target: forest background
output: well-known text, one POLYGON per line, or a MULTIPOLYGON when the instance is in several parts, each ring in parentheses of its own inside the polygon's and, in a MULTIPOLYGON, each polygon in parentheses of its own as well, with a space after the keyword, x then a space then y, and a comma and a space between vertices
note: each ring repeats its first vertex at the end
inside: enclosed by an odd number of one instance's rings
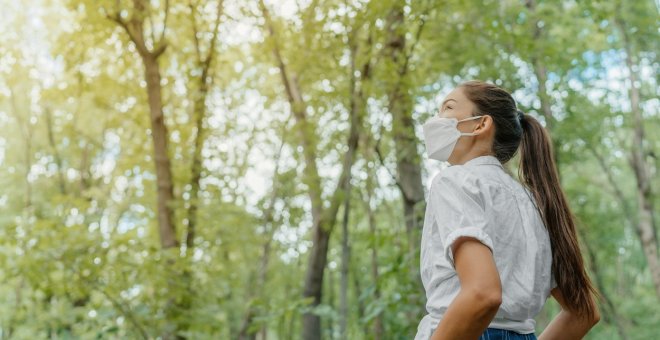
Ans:
MULTIPOLYGON (((603 317, 587 339, 650 339, 660 334, 660 261, 658 255, 660 136, 659 94, 660 4, 657 0, 504 0, 500 1, 450 0, 224 0, 1 0, 0 21, 0 338, 5 339, 174 339, 412 339, 425 310, 419 270, 419 246, 429 180, 445 165, 426 158, 420 125, 436 112, 440 100, 458 83, 472 79, 488 80, 512 92, 521 109, 541 120, 552 136, 562 183, 577 219, 581 248, 591 276, 604 298, 599 304, 603 317)), ((537 318, 537 335, 560 309, 551 298, 537 318)), ((516 158, 505 165, 515 175, 516 158)))

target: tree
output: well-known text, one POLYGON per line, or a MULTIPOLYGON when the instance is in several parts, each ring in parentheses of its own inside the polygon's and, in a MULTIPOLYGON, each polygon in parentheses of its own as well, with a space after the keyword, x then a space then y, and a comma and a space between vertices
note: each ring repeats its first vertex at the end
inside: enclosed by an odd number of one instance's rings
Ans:
POLYGON ((151 133, 154 150, 154 159, 157 177, 158 199, 158 216, 161 245, 164 249, 178 247, 179 243, 173 218, 173 211, 172 204, 174 199, 172 174, 168 149, 168 129, 165 123, 163 112, 161 73, 158 61, 168 47, 165 35, 167 28, 167 20, 169 13, 169 0, 164 3, 162 27, 158 33, 153 21, 151 5, 143 0, 133 0, 130 13, 121 8, 115 8, 112 14, 108 13, 108 18, 118 24, 126 33, 135 46, 143 64, 144 68, 151 122, 151 133))

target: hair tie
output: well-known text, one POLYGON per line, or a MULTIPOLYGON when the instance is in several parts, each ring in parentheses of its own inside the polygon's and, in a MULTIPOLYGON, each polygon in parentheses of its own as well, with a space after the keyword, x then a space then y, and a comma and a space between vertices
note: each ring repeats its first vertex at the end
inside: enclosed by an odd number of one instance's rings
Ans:
POLYGON ((516 108, 517 116, 518 119, 521 123, 524 118, 524 114, 521 110, 517 109, 516 108))

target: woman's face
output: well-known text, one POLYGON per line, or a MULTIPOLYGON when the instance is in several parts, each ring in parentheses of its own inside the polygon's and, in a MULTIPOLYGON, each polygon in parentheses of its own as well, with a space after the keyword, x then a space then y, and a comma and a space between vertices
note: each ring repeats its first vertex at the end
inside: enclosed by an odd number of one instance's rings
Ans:
MULTIPOLYGON (((461 136, 458 140, 448 160, 449 164, 462 164, 468 160, 481 155, 491 154, 494 129, 492 127, 492 116, 486 115, 481 118, 459 122, 457 126, 458 130, 464 133, 478 133, 478 135, 472 136, 461 136)), ((471 117, 476 108, 475 104, 470 101, 465 95, 462 88, 458 87, 449 93, 444 99, 438 111, 439 116, 445 118, 455 118, 460 121, 460 120, 471 117)))

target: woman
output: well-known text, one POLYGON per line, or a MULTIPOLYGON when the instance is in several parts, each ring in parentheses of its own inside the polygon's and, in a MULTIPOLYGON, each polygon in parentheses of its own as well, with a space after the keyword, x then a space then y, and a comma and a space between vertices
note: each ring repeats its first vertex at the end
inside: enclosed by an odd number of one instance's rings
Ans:
POLYGON ((427 314, 420 322, 415 340, 468 339, 536 339, 534 318, 551 294, 561 306, 561 311, 538 338, 541 339, 581 339, 600 319, 595 300, 598 295, 585 270, 577 240, 574 220, 559 182, 548 134, 536 119, 521 112, 510 94, 497 86, 479 81, 470 81, 460 85, 445 98, 438 114, 427 121, 423 128, 429 158, 449 162, 450 166, 440 171, 432 180, 424 223, 421 248, 421 275, 427 298, 427 314), (513 157, 520 148, 519 184, 501 166, 513 157))

